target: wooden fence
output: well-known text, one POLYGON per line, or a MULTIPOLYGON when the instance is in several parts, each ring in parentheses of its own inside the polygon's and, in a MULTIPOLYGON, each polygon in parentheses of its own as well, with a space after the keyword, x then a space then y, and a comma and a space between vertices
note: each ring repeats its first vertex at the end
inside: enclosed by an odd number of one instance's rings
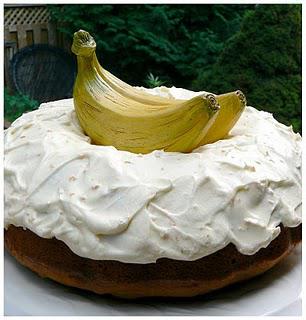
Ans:
POLYGON ((62 48, 68 52, 70 49, 71 43, 64 38, 63 35, 58 32, 55 24, 50 21, 50 16, 48 11, 46 5, 27 5, 20 4, 16 5, 5 5, 4 8, 4 75, 5 85, 10 86, 9 81, 9 67, 10 61, 15 53, 19 50, 30 45, 44 43, 62 48))

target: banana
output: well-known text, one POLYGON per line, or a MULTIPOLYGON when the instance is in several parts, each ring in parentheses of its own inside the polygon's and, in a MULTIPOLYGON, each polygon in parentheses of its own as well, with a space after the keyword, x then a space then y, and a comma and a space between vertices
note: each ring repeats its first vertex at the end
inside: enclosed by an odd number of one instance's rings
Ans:
POLYGON ((207 133, 203 139, 199 144, 202 145, 215 142, 226 136, 233 127, 240 117, 246 105, 246 99, 243 93, 239 90, 236 91, 215 96, 220 107, 220 111, 216 120, 210 128, 207 133))
POLYGON ((72 51, 77 55, 78 65, 78 73, 73 94, 75 109, 82 128, 91 139, 94 144, 111 145, 119 149, 139 153, 148 153, 157 149, 168 151, 189 152, 198 146, 217 117, 220 108, 213 94, 206 94, 200 95, 187 101, 163 98, 141 92, 111 75, 100 66, 95 53, 95 43, 92 37, 85 31, 78 31, 74 36, 72 51))
POLYGON ((239 108, 229 105, 233 103, 238 103, 234 98, 238 94, 230 94, 218 96, 211 94, 201 94, 189 100, 170 99, 156 96, 138 90, 117 78, 101 67, 95 54, 96 43, 88 32, 81 30, 74 34, 72 52, 77 55, 78 71, 73 93, 75 110, 83 130, 91 139, 93 144, 104 145, 112 145, 118 149, 138 153, 148 153, 161 148, 166 151, 189 152, 203 144, 214 139, 220 139, 224 137, 234 124, 237 114, 233 115, 239 108), (218 101, 228 110, 223 110, 218 101), (218 120, 220 111, 223 115, 218 120))

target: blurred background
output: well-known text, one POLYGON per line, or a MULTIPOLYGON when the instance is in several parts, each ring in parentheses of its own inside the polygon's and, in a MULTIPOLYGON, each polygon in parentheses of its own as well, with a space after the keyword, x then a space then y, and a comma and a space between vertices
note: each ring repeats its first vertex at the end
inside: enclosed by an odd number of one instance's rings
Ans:
POLYGON ((212 92, 217 94, 240 89, 247 95, 248 105, 273 113, 275 118, 281 122, 292 126, 297 133, 301 131, 301 4, 266 5, 129 5, 66 5, 5 5, 4 11, 5 37, 5 119, 7 125, 26 111, 33 110, 42 102, 71 97, 76 71, 75 57, 70 52, 71 41, 74 32, 82 28, 91 33, 97 44, 97 55, 102 66, 123 80, 133 85, 152 87, 163 85, 181 87, 197 91, 203 90, 212 92))

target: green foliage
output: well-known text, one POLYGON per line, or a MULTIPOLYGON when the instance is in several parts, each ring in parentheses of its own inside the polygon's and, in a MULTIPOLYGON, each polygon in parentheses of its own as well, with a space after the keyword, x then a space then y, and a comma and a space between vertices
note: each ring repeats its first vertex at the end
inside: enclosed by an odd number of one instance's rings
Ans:
POLYGON ((218 93, 240 89, 246 93, 248 104, 273 113, 276 118, 287 125, 292 124, 294 129, 301 132, 301 5, 257 5, 255 11, 248 12, 243 19, 240 31, 227 41, 221 55, 211 69, 202 69, 193 84, 194 89, 211 91, 218 93))
POLYGON ((161 86, 165 84, 165 81, 160 80, 158 76, 155 77, 151 72, 147 75, 147 77, 145 81, 146 86, 149 88, 153 88, 161 86))
POLYGON ((27 111, 31 111, 37 109, 39 105, 37 101, 30 99, 28 96, 19 94, 12 95, 8 93, 8 91, 5 87, 4 92, 4 115, 5 119, 11 122, 18 118, 19 117, 24 113, 27 111))
POLYGON ((240 89, 244 91, 250 105, 273 113, 278 120, 286 124, 292 124, 295 130, 301 131, 301 5, 157 5, 82 5, 48 5, 53 20, 57 22, 62 32, 70 39, 76 30, 85 29, 93 35, 97 43, 97 54, 102 65, 117 76, 133 85, 142 85, 153 87, 159 85, 160 78, 168 86, 184 87, 188 89, 209 91, 219 93, 240 89), (158 79, 150 77, 150 73, 158 75, 158 79))
POLYGON ((117 76, 134 85, 144 85, 146 81, 146 76, 149 72, 156 74, 168 84, 182 87, 190 88, 192 81, 198 76, 198 69, 208 70, 223 48, 223 42, 239 29, 240 22, 245 11, 254 5, 125 5, 85 5, 50 5, 49 9, 53 20, 60 23, 60 30, 71 39, 74 32, 80 29, 84 29, 92 34, 97 43, 97 54, 102 65, 117 76))

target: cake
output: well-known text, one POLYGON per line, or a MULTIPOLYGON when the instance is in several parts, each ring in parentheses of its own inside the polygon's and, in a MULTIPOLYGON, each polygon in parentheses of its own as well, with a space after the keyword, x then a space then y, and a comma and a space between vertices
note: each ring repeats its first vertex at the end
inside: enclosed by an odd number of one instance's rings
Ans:
MULTIPOLYGON (((27 113, 15 121, 5 133, 5 178, 5 244, 7 249, 18 261, 44 277, 50 278, 64 284, 97 292, 126 297, 161 296, 191 296, 208 292, 254 276, 269 269, 288 255, 301 238, 301 136, 293 132, 291 128, 277 122, 271 114, 247 106, 228 138, 202 146, 190 153, 165 152, 157 150, 148 154, 139 154, 118 150, 111 146, 92 145, 80 126, 71 99, 42 104, 38 110, 27 113)), ((154 94, 186 98, 199 94, 182 89, 162 87, 146 90, 154 94)))
POLYGON ((78 59, 78 73, 74 88, 73 98, 42 104, 38 110, 21 115, 5 133, 4 153, 5 215, 5 247, 18 261, 43 277, 47 277, 63 284, 96 292, 130 298, 154 296, 181 297, 203 294, 255 276, 266 271, 285 258, 301 240, 301 136, 288 127, 276 121, 271 114, 246 106, 246 98, 240 90, 219 95, 206 92, 194 92, 183 89, 162 87, 153 89, 135 88, 125 83, 101 67, 95 53, 96 43, 88 32, 81 30, 75 33, 72 48, 78 59))

